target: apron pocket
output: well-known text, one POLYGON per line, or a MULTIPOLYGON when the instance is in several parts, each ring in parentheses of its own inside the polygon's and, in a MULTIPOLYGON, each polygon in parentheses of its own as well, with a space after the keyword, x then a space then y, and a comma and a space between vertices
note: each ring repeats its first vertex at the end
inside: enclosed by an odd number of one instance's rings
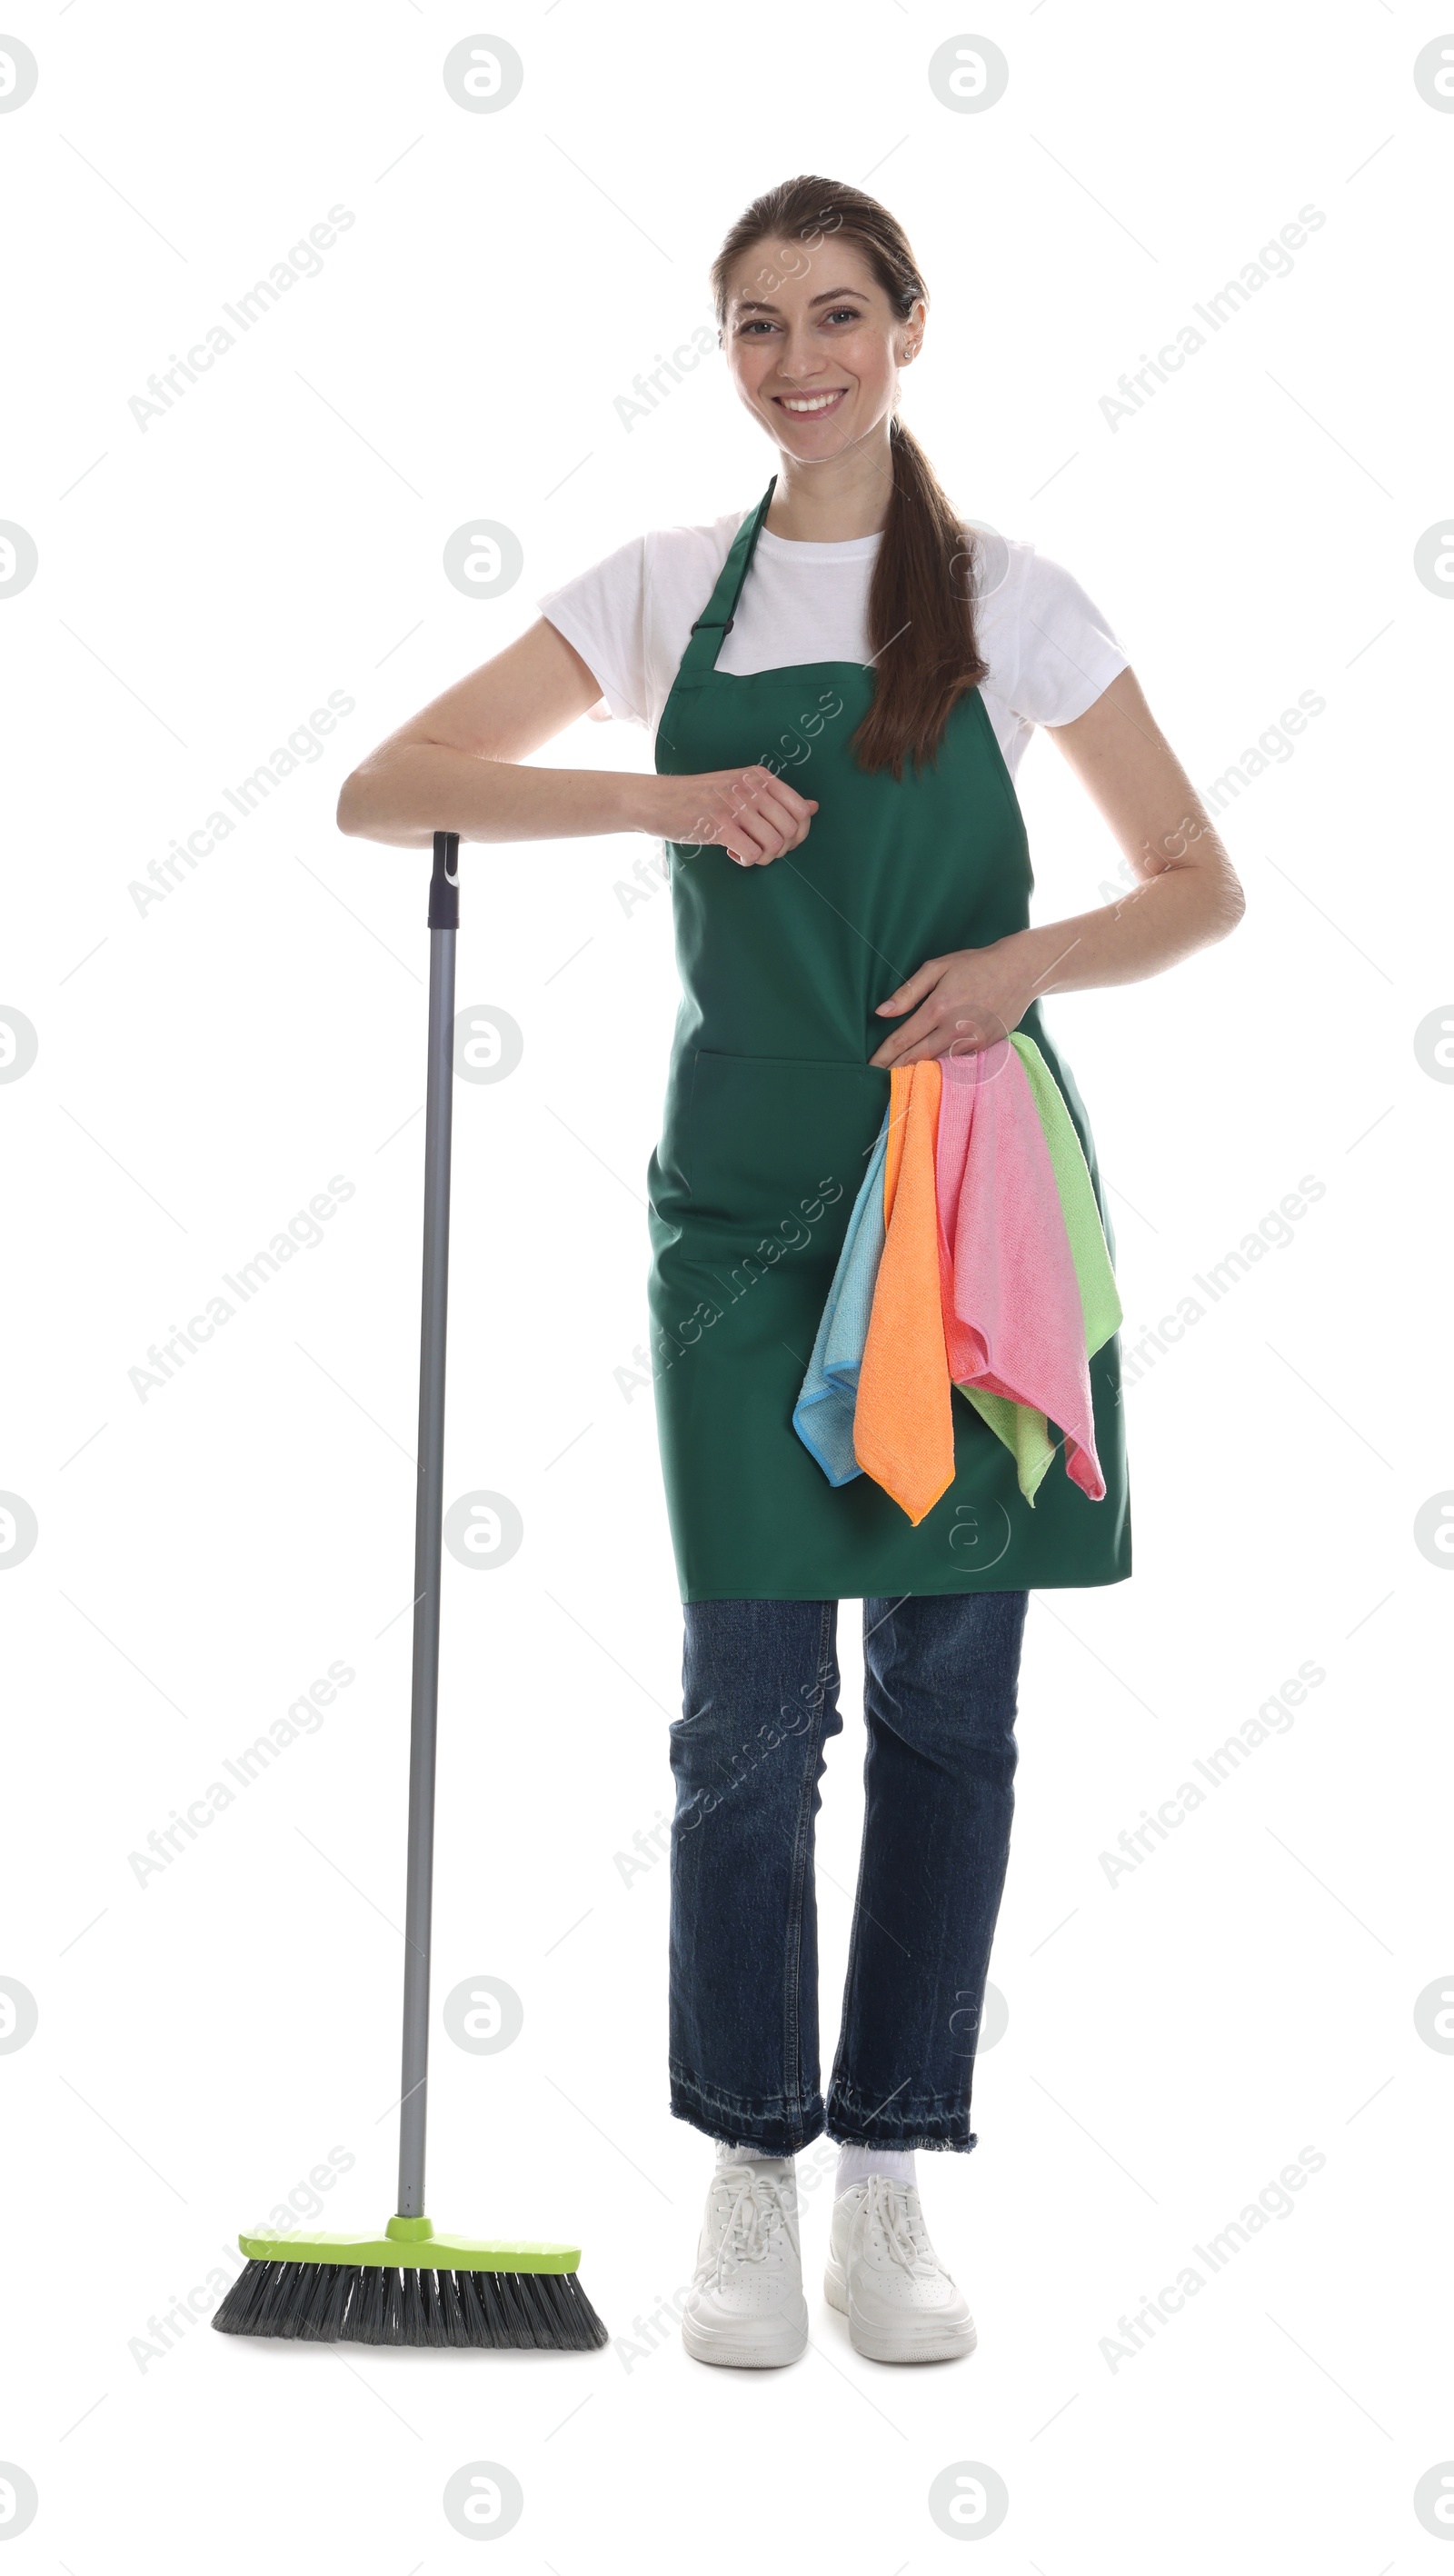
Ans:
POLYGON ((702 1050, 695 1055, 685 1152, 694 1216, 795 1236, 804 1222, 812 1226, 828 1206, 852 1208, 888 1103, 891 1082, 887 1069, 844 1061, 723 1055, 702 1050))

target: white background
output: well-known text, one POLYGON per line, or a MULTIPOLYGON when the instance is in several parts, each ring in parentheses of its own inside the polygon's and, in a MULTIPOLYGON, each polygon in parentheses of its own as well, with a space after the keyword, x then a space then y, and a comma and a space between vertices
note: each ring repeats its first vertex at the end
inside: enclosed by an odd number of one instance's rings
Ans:
MULTIPOLYGON (((1447 847, 1434 730, 1445 721, 1451 605, 1415 576, 1414 552, 1449 504, 1444 259, 1454 118, 1424 103, 1413 65, 1443 22, 1401 6, 1230 6, 1214 17, 1046 0, 958 21, 921 5, 812 9, 740 0, 726 18, 567 0, 482 21, 426 5, 112 12, 83 0, 9 21, 41 66, 34 96, 0 121, 11 363, 1 514, 30 532, 40 568, 1 602, 10 857, 1 1001, 35 1025, 39 1053, 1 1092, 8 1214, 3 1484, 34 1511, 39 1542, 2 1582, 9 1713, 3 1968, 37 1999, 34 2037, 5 2058, 7 2389, 0 2452, 36 2481, 16 2568, 348 2566, 363 2576, 472 2563, 440 2496, 473 2458, 510 2466, 525 2491, 518 2527, 494 2544, 504 2564, 900 2570, 960 2563, 930 2482, 949 2464, 987 2462, 1010 2508, 982 2564, 1043 2574, 1304 2563, 1359 2576, 1445 2564, 1414 2485, 1454 2444, 1447 2407, 1449 2058, 1415 2022, 1432 1985, 1452 1985, 1441 1566, 1414 1543, 1415 1515, 1454 1482, 1447 1409, 1447 1128, 1454 1094, 1420 1068, 1413 1032, 1448 1003, 1447 847), (509 1011, 525 1033, 509 1081, 457 1086, 448 1495, 487 1488, 521 1512, 525 1543, 508 1567, 472 1574, 447 1558, 430 2209, 466 2234, 569 2235, 615 2343, 594 2357, 399 2355, 234 2342, 211 2333, 206 2285, 239 2230, 283 2199, 334 2146, 352 2156, 325 2223, 377 2228, 394 2204, 426 982, 425 859, 342 840, 332 812, 341 778, 405 715, 525 628, 537 596, 645 526, 705 520, 760 495, 775 462, 713 356, 629 430, 614 406, 668 349, 711 320, 705 270, 727 225, 761 188, 804 169, 866 184, 906 223, 933 303, 905 414, 965 511, 1063 560, 1104 608, 1201 788, 1313 690, 1327 701, 1220 816, 1249 907, 1234 937, 1143 986, 1058 999, 1050 1021, 1087 1102, 1119 1245, 1125 1352, 1307 1176, 1326 1194, 1127 1394, 1135 1575, 1032 1603, 1011 1869, 991 1980, 1009 2013, 981 2054, 973 2157, 922 2158, 939 2249, 968 2289, 981 2348, 938 2371, 891 2372, 859 2360, 820 2303, 828 2199, 822 2149, 802 2158, 812 2349, 787 2375, 705 2372, 649 2314, 689 2280, 710 2150, 665 2104, 666 1863, 622 1874, 669 1804, 680 1622, 648 1389, 627 1380, 645 1335, 645 1165, 657 1132, 676 986, 666 890, 628 911, 616 891, 645 839, 467 850, 458 999, 509 1011), (337 1658, 357 1677, 309 1734, 163 1871, 139 1884, 128 1859, 337 1658), (355 1195, 229 1325, 141 1402, 127 1374, 338 1174, 355 1195), (337 204, 356 220, 305 280, 144 431, 127 404, 337 204), (1327 1677, 1193 1818, 1113 1886, 1100 1858, 1304 1663, 1327 1677), (127 891, 335 691, 355 711, 234 835, 144 914, 127 891), (1271 282, 1127 422, 1099 407, 1305 204, 1326 215, 1287 277, 1271 282), (1326 2158, 1272 2221, 1116 2367, 1104 2341, 1306 2146, 1326 2158), (447 49, 483 26, 516 48, 525 77, 507 109, 472 114, 446 93, 447 49), (1010 86, 993 110, 956 113, 931 90, 930 56, 967 27, 1004 51, 1010 86), (438 2004, 462 1980, 503 1978, 525 2027, 494 2057, 450 2043, 438 2004), (525 570, 507 594, 463 597, 443 547, 473 512, 518 538, 525 570), (149 2321, 197 2290, 201 2321, 153 2341, 149 2321)), ((1044 920, 1094 902, 1118 855, 1050 744, 1032 745, 1021 779, 1044 920)), ((842 1614, 847 1724, 821 1823, 825 2064, 836 2027, 860 1806, 857 1604, 842 1614)), ((583 722, 541 757, 578 766, 650 765, 627 728, 583 722)))

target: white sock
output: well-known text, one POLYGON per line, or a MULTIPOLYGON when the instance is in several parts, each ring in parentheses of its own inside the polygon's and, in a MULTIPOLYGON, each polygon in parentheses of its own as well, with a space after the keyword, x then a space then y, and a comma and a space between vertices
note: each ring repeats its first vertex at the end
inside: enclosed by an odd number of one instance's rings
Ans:
POLYGON ((717 2164, 735 2163, 745 2160, 780 2161, 774 2152, 749 2143, 736 2143, 719 2140, 717 2144, 717 2164))
POLYGON ((845 2143, 840 2146, 838 2167, 835 2179, 835 2198, 871 2175, 881 2175, 910 2187, 916 2186, 915 2151, 890 2150, 871 2145, 845 2143))

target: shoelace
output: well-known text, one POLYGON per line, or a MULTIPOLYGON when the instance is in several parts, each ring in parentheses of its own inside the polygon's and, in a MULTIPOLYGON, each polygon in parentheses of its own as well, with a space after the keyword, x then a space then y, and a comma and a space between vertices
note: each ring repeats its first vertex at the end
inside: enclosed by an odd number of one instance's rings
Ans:
POLYGON ((866 2225, 877 2220, 892 2256, 907 2272, 936 2274, 941 2268, 930 2246, 921 2216, 911 2210, 903 2187, 888 2176, 870 2175, 864 2215, 866 2225))
POLYGON ((733 2195, 715 2262, 708 2275, 720 2289, 727 2266, 740 2261, 760 2262, 766 2259, 779 2228, 785 2232, 796 2251, 797 2241, 780 2186, 749 2167, 728 2168, 718 2176, 719 2187, 726 2186, 733 2195))

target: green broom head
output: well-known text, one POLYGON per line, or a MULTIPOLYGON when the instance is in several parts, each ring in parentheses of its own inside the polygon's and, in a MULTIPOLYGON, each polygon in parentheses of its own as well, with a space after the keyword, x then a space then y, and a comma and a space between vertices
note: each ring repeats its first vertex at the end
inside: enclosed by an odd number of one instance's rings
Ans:
POLYGON ((224 2333, 270 2338, 447 2349, 588 2350, 604 2346, 608 2333, 578 2281, 579 2248, 564 2245, 474 2240, 435 2233, 428 2217, 390 2217, 383 2239, 324 2233, 304 2237, 263 2232, 239 2235, 239 2247, 249 2259, 211 2320, 224 2333))

